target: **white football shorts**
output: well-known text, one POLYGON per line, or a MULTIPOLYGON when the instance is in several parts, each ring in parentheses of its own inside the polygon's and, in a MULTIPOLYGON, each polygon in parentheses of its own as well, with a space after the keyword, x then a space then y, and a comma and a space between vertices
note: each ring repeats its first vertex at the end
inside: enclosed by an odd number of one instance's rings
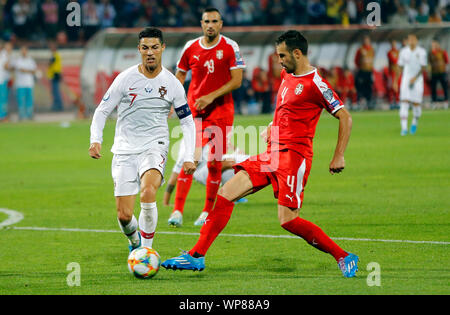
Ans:
POLYGON ((411 87, 409 83, 410 79, 408 78, 402 78, 402 82, 401 83, 399 97, 400 101, 406 101, 414 103, 422 103, 424 90, 424 81, 423 76, 418 78, 412 86, 411 87))
POLYGON ((151 169, 156 169, 161 173, 162 179, 161 185, 164 184, 164 172, 167 160, 168 152, 156 150, 154 148, 138 154, 115 154, 113 158, 111 167, 114 184, 114 196, 122 196, 137 195, 140 190, 140 179, 145 172, 151 169))

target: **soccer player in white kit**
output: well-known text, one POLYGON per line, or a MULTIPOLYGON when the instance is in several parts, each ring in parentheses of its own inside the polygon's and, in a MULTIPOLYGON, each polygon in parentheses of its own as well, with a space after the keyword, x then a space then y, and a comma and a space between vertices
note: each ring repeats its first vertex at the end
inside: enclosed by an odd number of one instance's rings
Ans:
POLYGON ((147 28, 140 32, 138 49, 141 55, 142 63, 132 66, 119 74, 106 93, 95 111, 92 122, 89 153, 92 158, 100 158, 103 129, 107 118, 117 106, 118 115, 113 148, 112 173, 119 225, 122 231, 128 238, 130 251, 141 246, 152 247, 158 216, 156 201, 156 192, 163 182, 163 176, 169 148, 169 130, 167 120, 172 105, 179 118, 185 141, 183 168, 185 172, 192 174, 196 168, 194 161, 195 137, 195 125, 186 98, 185 91, 178 79, 161 64, 162 54, 165 48, 162 32, 155 28, 147 28), (138 221, 134 215, 134 202, 140 189, 141 210, 138 221))
POLYGON ((400 107, 401 135, 403 136, 408 133, 408 120, 409 106, 412 105, 413 118, 411 125, 410 133, 415 135, 417 128, 417 124, 422 112, 421 105, 423 97, 424 85, 423 71, 426 71, 427 61, 427 54, 426 50, 418 45, 418 40, 415 34, 410 34, 408 37, 408 45, 402 48, 399 54, 398 64, 402 70, 402 75, 399 98, 400 98, 400 107))

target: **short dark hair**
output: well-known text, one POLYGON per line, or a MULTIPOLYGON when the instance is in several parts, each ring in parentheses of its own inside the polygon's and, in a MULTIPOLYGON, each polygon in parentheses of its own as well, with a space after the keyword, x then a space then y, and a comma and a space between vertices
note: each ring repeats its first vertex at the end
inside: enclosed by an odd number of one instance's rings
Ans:
POLYGON ((209 7, 205 9, 204 10, 202 14, 203 15, 204 13, 215 12, 219 13, 219 15, 221 15, 218 9, 214 7, 209 7))
POLYGON ((283 41, 286 45, 289 52, 291 52, 296 49, 300 50, 304 56, 307 56, 308 50, 308 44, 307 39, 299 32, 294 30, 290 30, 280 35, 276 41, 277 46, 283 43, 283 41))
POLYGON ((140 32, 138 38, 139 36, 139 41, 143 38, 159 38, 161 44, 164 43, 163 39, 163 35, 161 30, 153 27, 147 27, 140 32))

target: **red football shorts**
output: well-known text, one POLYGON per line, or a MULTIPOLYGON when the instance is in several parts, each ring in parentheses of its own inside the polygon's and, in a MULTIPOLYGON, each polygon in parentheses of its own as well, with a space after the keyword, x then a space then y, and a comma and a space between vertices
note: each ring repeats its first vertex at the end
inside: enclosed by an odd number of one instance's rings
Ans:
POLYGON ((296 151, 286 149, 281 151, 267 152, 251 157, 245 161, 233 166, 236 173, 240 170, 245 170, 248 174, 253 185, 253 193, 254 193, 272 183, 275 198, 278 199, 278 204, 293 209, 301 208, 303 199, 304 190, 311 167, 311 160, 306 159, 296 151))
POLYGON ((222 160, 222 155, 227 153, 227 134, 232 131, 234 117, 233 116, 220 119, 210 120, 197 118, 194 119, 195 124, 196 128, 196 147, 203 147, 209 143, 210 149, 210 154, 208 158, 209 162, 213 159, 220 161, 222 160))

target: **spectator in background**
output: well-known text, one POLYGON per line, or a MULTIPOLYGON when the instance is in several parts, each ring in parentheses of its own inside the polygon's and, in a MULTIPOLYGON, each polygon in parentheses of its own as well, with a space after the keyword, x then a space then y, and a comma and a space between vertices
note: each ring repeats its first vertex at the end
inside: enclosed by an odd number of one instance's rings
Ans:
POLYGON ((241 16, 240 20, 240 24, 246 26, 251 26, 253 23, 253 15, 256 10, 256 7, 254 1, 250 0, 242 0, 239 5, 240 5, 240 16, 241 16))
POLYGON ((82 25, 84 32, 84 40, 88 40, 96 33, 100 26, 100 22, 98 14, 97 5, 95 0, 87 0, 82 6, 82 25))
POLYGON ((439 12, 436 7, 432 9, 428 20, 429 23, 441 23, 442 21, 442 19, 439 12))
POLYGON ((388 99, 391 109, 395 109, 399 108, 399 90, 400 68, 398 65, 399 51, 396 40, 392 39, 390 42, 391 44, 391 49, 387 52, 388 63, 388 67, 387 71, 386 78, 387 87, 386 87, 388 99))
POLYGON ((443 88, 444 94, 444 102, 446 102, 448 108, 448 89, 447 70, 447 66, 449 62, 449 58, 446 50, 442 49, 438 40, 433 38, 431 45, 431 49, 428 56, 431 67, 431 86, 432 102, 434 103, 438 102, 437 91, 437 86, 439 82, 443 88))
POLYGON ((417 16, 416 17, 416 22, 419 23, 428 23, 429 17, 429 9, 428 5, 423 2, 422 2, 420 6, 419 7, 419 12, 417 16))
POLYGON ((309 0, 307 9, 309 22, 311 24, 315 24, 315 25, 324 23, 323 22, 326 17, 326 8, 324 4, 319 0, 309 0))
POLYGON ((415 23, 417 18, 418 12, 415 0, 411 0, 408 7, 407 6, 406 10, 408 17, 408 22, 411 23, 415 23))
POLYGON ((10 70, 14 69, 14 80, 15 84, 17 101, 19 116, 19 120, 26 119, 32 120, 33 116, 33 92, 35 81, 34 77, 37 71, 37 67, 35 61, 29 55, 28 51, 28 47, 24 45, 21 48, 20 56, 12 61, 11 65, 8 67, 10 70))
POLYGON ((58 31, 59 6, 57 2, 53 0, 46 0, 42 2, 40 8, 42 13, 43 27, 45 34, 47 39, 54 39, 58 31))
POLYGON ((181 14, 178 11, 176 6, 172 5, 171 4, 168 8, 167 13, 167 17, 166 22, 167 20, 167 25, 171 27, 178 27, 183 26, 183 22, 181 14))
POLYGON ((339 24, 341 21, 340 14, 341 9, 344 5, 343 0, 328 0, 326 1, 327 5, 326 11, 327 19, 327 24, 339 24))
POLYGON ((28 31, 31 27, 31 23, 33 16, 33 7, 29 0, 19 0, 12 6, 12 10, 13 30, 16 36, 21 39, 28 39, 29 32, 28 31))
POLYGON ((271 0, 273 1, 269 1, 267 8, 268 24, 273 25, 281 25, 285 22, 285 18, 287 14, 281 1, 282 0, 271 0))
POLYGON ((441 8, 441 14, 443 22, 450 22, 450 3, 445 7, 441 8))
POLYGON ((8 83, 10 75, 8 69, 11 57, 12 48, 12 44, 10 42, 2 43, 1 41, 0 46, 0 122, 7 121, 8 117, 8 83))
POLYGON ((366 35, 363 40, 363 44, 357 51, 355 57, 355 64, 357 69, 356 78, 356 87, 358 94, 358 102, 361 107, 361 99, 365 98, 368 109, 374 109, 374 101, 372 97, 373 81, 372 76, 375 52, 373 46, 372 48, 370 37, 366 35))
POLYGON ((61 57, 57 49, 56 43, 50 43, 51 57, 48 70, 47 72, 47 76, 51 83, 51 88, 53 100, 52 107, 52 111, 58 112, 63 111, 63 103, 60 90, 60 84, 62 77, 62 66, 61 57))
POLYGON ((355 2, 355 0, 348 0, 346 3, 346 12, 348 16, 350 25, 351 24, 356 24, 357 22, 358 13, 357 6, 355 2))
POLYGON ((114 25, 114 20, 116 16, 116 12, 115 8, 110 2, 110 0, 101 0, 97 7, 97 15, 101 22, 100 25, 101 28, 106 28, 115 26, 114 25))
POLYGON ((255 94, 256 100, 262 104, 261 113, 272 113, 271 98, 271 93, 269 79, 266 70, 256 67, 253 72, 252 82, 252 88, 255 94))
POLYGON ((240 10, 239 2, 236 0, 228 0, 227 3, 226 9, 224 15, 224 21, 229 25, 237 25, 239 20, 240 10))
POLYGON ((271 92, 271 103, 273 107, 275 107, 278 90, 281 83, 281 73, 282 67, 278 59, 278 55, 275 50, 273 53, 268 56, 268 75, 270 84, 271 92))
POLYGON ((407 25, 410 23, 408 14, 404 6, 405 5, 400 4, 397 8, 397 11, 391 16, 389 20, 390 24, 395 25, 407 25))

